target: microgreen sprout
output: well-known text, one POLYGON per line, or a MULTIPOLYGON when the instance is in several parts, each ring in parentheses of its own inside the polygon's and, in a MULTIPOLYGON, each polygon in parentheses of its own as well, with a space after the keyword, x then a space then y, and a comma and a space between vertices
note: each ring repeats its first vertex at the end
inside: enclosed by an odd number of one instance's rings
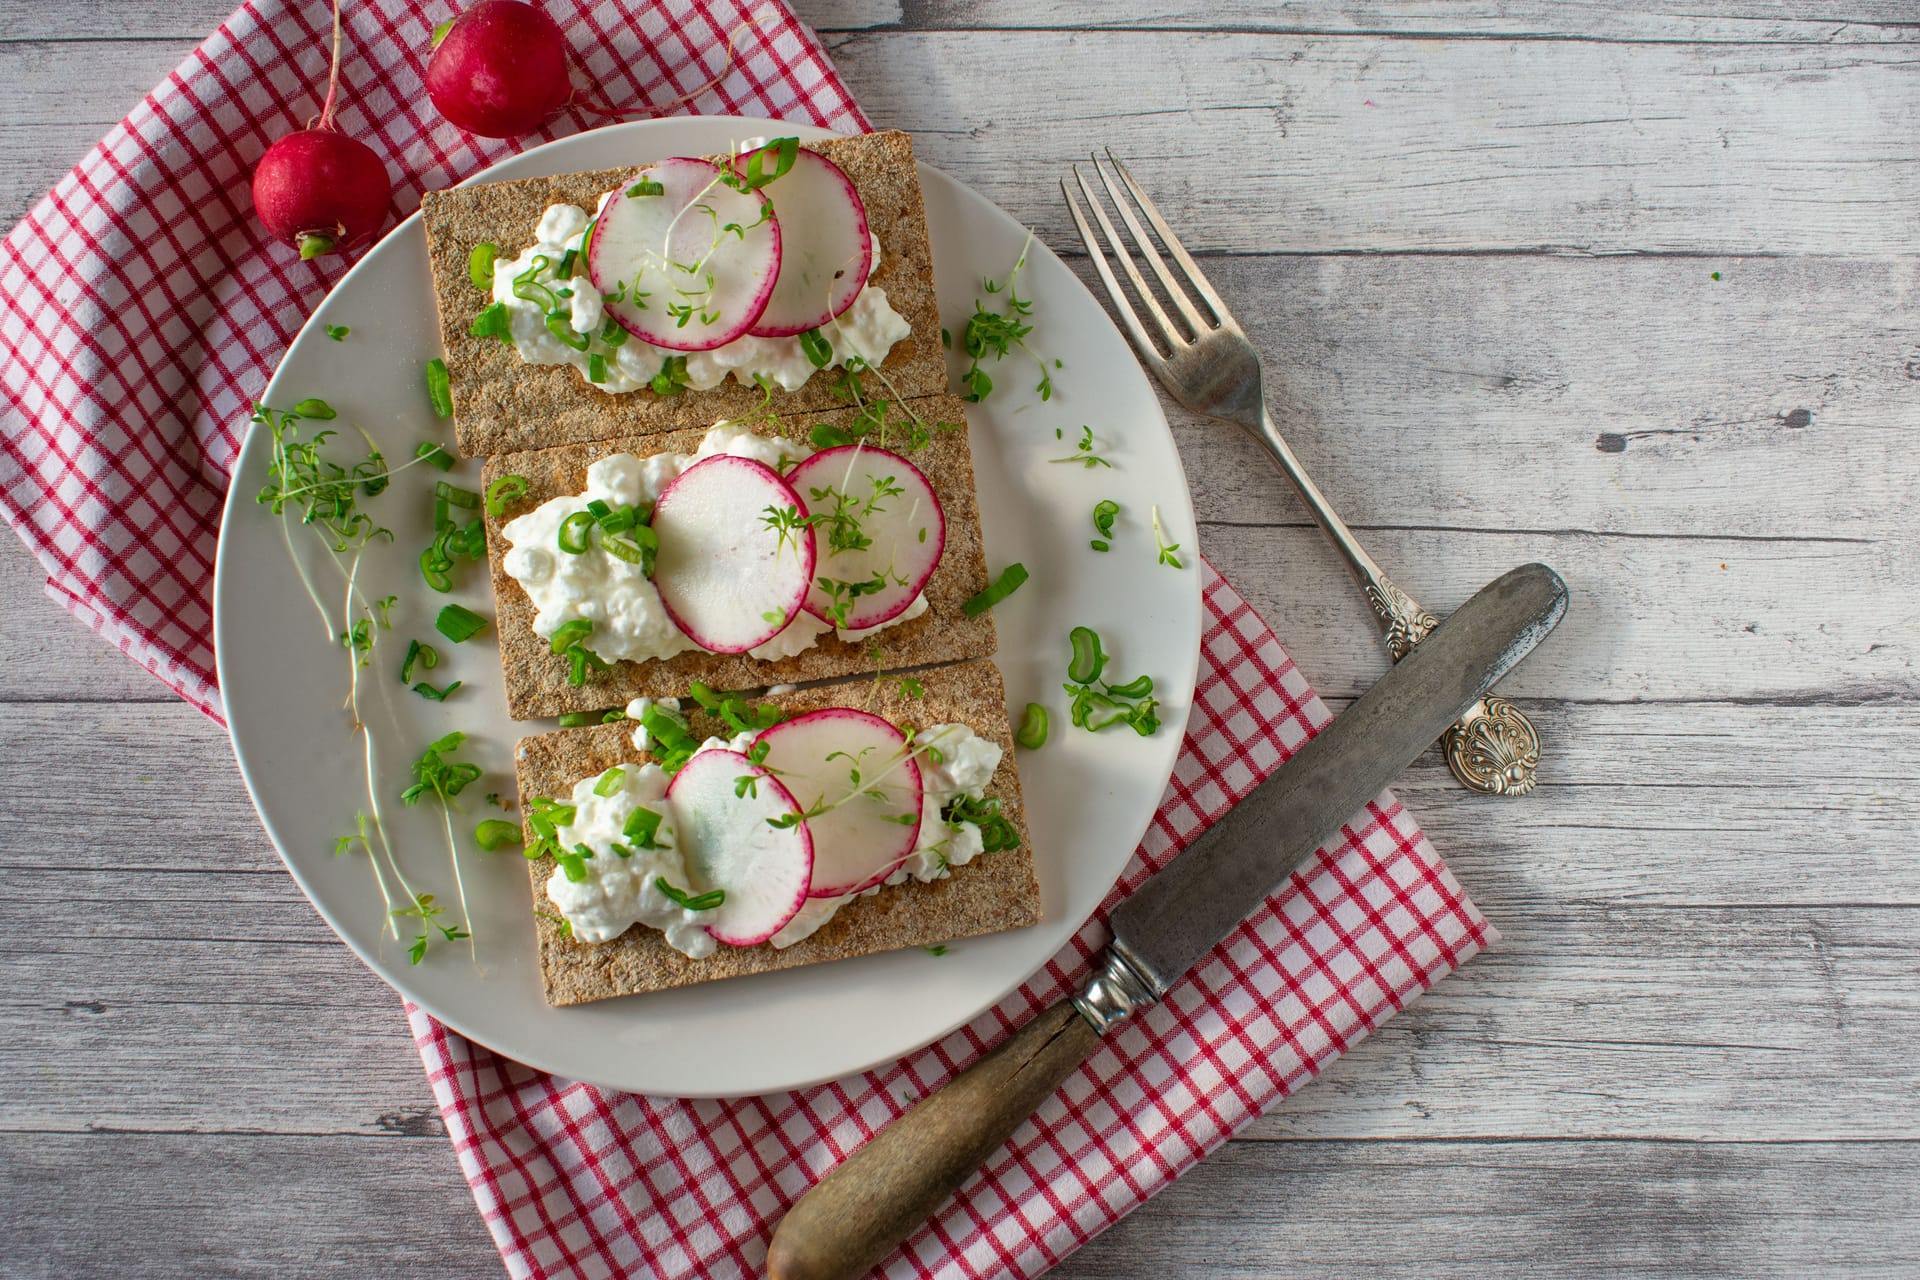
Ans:
POLYGON ((1157 505, 1151 508, 1151 524, 1157 547, 1157 563, 1178 569, 1185 567, 1176 554, 1180 544, 1168 542, 1161 523, 1157 505))
POLYGON ((1112 468, 1111 461, 1093 452, 1094 438, 1090 426, 1083 426, 1081 438, 1074 453, 1066 456, 1050 459, 1050 463, 1080 464, 1086 469, 1091 470, 1101 467, 1112 468))
POLYGON ((338 342, 344 341, 349 335, 351 331, 349 327, 344 325, 330 325, 325 325, 325 332, 327 337, 332 340, 338 342))
POLYGON ((1034 238, 1031 230, 1004 282, 983 279, 985 293, 1004 298, 1001 311, 989 310, 983 301, 976 300, 974 313, 968 319, 961 333, 962 350, 972 359, 969 368, 962 374, 963 400, 977 403, 993 391, 994 382, 981 365, 984 360, 1002 361, 1017 348, 1031 358, 1040 370, 1041 378, 1035 389, 1043 402, 1050 400, 1053 390, 1051 371, 1063 366, 1058 359, 1050 361, 1033 350, 1025 340, 1032 334, 1032 301, 1017 296, 1017 277, 1025 265, 1034 238))

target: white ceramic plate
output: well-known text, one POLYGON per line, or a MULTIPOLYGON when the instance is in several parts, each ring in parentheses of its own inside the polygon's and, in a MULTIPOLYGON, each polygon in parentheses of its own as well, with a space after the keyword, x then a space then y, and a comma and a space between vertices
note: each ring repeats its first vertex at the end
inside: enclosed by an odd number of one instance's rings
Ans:
MULTIPOLYGON (((366 765, 342 709, 348 666, 293 572, 279 522, 254 500, 266 480, 271 441, 256 430, 239 458, 221 533, 215 599, 218 669, 238 762, 268 832, 301 887, 346 944, 399 991, 466 1036, 529 1065, 609 1087, 670 1096, 732 1096, 778 1091, 836 1078, 912 1052, 987 1009, 1053 956, 1099 904, 1149 824, 1180 744, 1196 674, 1201 614, 1197 559, 1179 571, 1157 565, 1147 518, 1156 503, 1172 540, 1195 547, 1192 507, 1176 447, 1143 372, 1099 305, 1057 258, 1037 244, 1021 279, 1035 306, 1037 349, 1064 361, 1050 404, 1037 399, 1033 363, 1015 358, 992 368, 997 390, 969 415, 990 570, 1021 560, 1033 578, 998 610, 1001 667, 1013 708, 1041 700, 1054 712, 1050 743, 1019 758, 1047 919, 1036 927, 958 943, 942 958, 913 950, 556 1011, 539 994, 527 870, 516 852, 484 854, 470 840, 490 790, 512 798, 511 743, 554 724, 508 720, 495 648, 487 638, 451 646, 431 626, 446 598, 424 587, 415 560, 430 537, 433 470, 416 466, 364 507, 397 537, 367 553, 359 574, 371 597, 400 598, 362 680, 384 816, 407 877, 459 915, 454 875, 437 809, 403 809, 397 798, 422 747, 451 728, 469 733, 466 757, 486 768, 454 822, 476 950, 437 940, 423 963, 408 963, 409 930, 394 940, 365 855, 333 853, 367 799, 366 765), (1107 640, 1116 676, 1153 675, 1164 727, 1150 740, 1119 728, 1095 736, 1068 726, 1062 689, 1070 627, 1090 624, 1107 640), (433 678, 464 682, 449 703, 433 704, 401 688, 396 673, 409 637, 433 642, 447 658, 433 678), (1103 497, 1124 508, 1112 553, 1093 553, 1090 510, 1103 497), (1071 453, 1082 423, 1091 425, 1111 471, 1048 462, 1071 453)), ((421 368, 440 352, 423 231, 415 216, 366 254, 310 319, 263 395, 276 408, 318 395, 338 409, 345 459, 364 428, 393 463, 412 457, 418 441, 451 437, 426 402, 421 368), (325 325, 350 326, 345 342, 328 340, 325 325)), ((1003 279, 1026 234, 1012 218, 938 171, 922 166, 943 321, 958 333, 986 276, 1003 279)), ((481 177, 500 181, 726 150, 736 138, 825 131, 747 119, 703 118, 634 123, 576 135, 507 160, 481 177)), ((294 538, 339 622, 344 583, 305 530, 294 538)), ((463 564, 453 599, 492 616, 483 566, 463 564)), ((478 489, 479 463, 467 462, 448 478, 478 489)))

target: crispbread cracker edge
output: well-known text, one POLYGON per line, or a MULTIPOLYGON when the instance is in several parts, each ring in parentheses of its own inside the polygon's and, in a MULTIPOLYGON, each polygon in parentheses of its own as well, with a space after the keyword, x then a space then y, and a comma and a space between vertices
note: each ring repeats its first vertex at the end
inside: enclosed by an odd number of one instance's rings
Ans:
MULTIPOLYGON (((696 650, 645 663, 621 662, 578 687, 567 685, 567 665, 533 629, 535 611, 523 588, 504 569, 504 524, 556 495, 582 492, 588 465, 614 453, 693 452, 705 430, 561 446, 488 459, 483 475, 484 488, 506 473, 526 477, 530 488, 501 518, 487 517, 489 567, 496 604, 496 625, 510 716, 519 720, 621 706, 633 697, 670 695, 684 690, 691 679, 732 690, 807 682, 874 670, 868 647, 877 639, 885 667, 902 668, 992 656, 998 644, 991 612, 968 618, 961 606, 989 584, 963 403, 948 395, 910 402, 924 421, 962 423, 960 430, 936 430, 926 448, 900 451, 926 474, 941 502, 946 522, 946 542, 939 565, 923 590, 930 608, 922 616, 884 629, 868 641, 846 642, 829 633, 794 657, 772 661, 696 650)), ((781 418, 778 434, 804 440, 815 425, 848 426, 858 410, 846 409, 781 418)), ((764 422, 753 425, 759 434, 775 434, 764 422)))
MULTIPOLYGON (((1022 837, 1019 849, 981 854, 945 879, 884 887, 877 895, 848 901, 822 930, 789 948, 720 946, 713 956, 696 961, 673 950, 656 930, 635 926, 610 943, 584 944, 566 937, 552 918, 536 919, 543 990, 549 1005, 566 1006, 992 933, 1038 923, 1043 915, 1001 679, 992 662, 975 661, 921 674, 922 697, 912 697, 892 678, 787 693, 764 699, 794 713, 836 706, 864 709, 898 724, 962 723, 1002 746, 1003 758, 986 790, 1022 837)), ((516 746, 516 770, 523 811, 528 797, 569 797, 574 783, 617 764, 641 764, 650 758, 632 745, 632 722, 618 722, 527 737, 516 746)), ((549 857, 529 863, 536 910, 554 914, 543 890, 557 863, 549 857)), ((688 719, 697 736, 731 736, 726 727, 694 707, 688 719)))
MULTIPOLYGON (((491 299, 469 279, 468 257, 476 243, 492 242, 511 255, 531 241, 532 229, 549 205, 568 202, 592 210, 600 195, 627 179, 643 161, 622 168, 462 187, 425 193, 421 206, 455 410, 456 449, 469 458, 567 443, 653 434, 747 414, 760 402, 760 391, 731 377, 710 391, 687 390, 663 399, 648 389, 616 395, 593 388, 572 365, 529 365, 506 343, 469 334, 470 324, 491 299)), ((854 181, 883 252, 872 281, 913 328, 880 365, 892 397, 908 398, 942 392, 948 385, 923 200, 908 134, 889 131, 801 144, 835 162, 854 181)), ((783 413, 832 408, 837 369, 813 377, 795 392, 773 389, 774 409, 783 413)))

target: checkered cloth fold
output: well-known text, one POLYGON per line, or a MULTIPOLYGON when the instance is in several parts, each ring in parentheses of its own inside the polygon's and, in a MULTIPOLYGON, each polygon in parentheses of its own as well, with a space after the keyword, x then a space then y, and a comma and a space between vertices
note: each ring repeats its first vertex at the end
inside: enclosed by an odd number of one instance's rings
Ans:
MULTIPOLYGON (((305 124, 326 71, 328 5, 261 0, 238 11, 98 145, 7 237, 0 288, 0 512, 47 568, 49 594, 208 715, 221 716, 211 651, 211 584, 220 506, 250 407, 301 322, 348 265, 335 258, 305 264, 266 240, 251 215, 245 179, 270 139, 305 124)), ((1195 712, 1167 794, 1142 846, 1096 918, 1023 988, 968 1026, 898 1063, 801 1093, 705 1103, 606 1093, 528 1069, 474 1045, 410 1007, 411 1024, 464 1171, 512 1275, 529 1277, 752 1276, 778 1214, 836 1161, 1036 1012, 1075 991, 1104 939, 1104 913, 1289 756, 1330 717, 1269 630, 1232 589, 1204 563, 1207 630, 1195 712)), ((1404 810, 1384 794, 1158 1006, 1119 1031, 884 1269, 893 1277, 1034 1276, 1122 1217, 1495 936, 1404 810)), ((868 126, 811 33, 774 0, 547 0, 590 75, 614 95, 661 102, 702 86, 721 65, 727 34, 752 17, 727 76, 676 112, 755 115, 857 130, 868 126)), ((339 126, 374 147, 396 179, 393 216, 412 211, 422 190, 450 184, 517 150, 591 123, 565 114, 540 135, 508 143, 468 138, 435 118, 419 92, 431 27, 451 9, 395 0, 350 3, 339 126)))
MULTIPOLYGON (((533 1070, 483 1049, 412 1008, 412 1027, 440 1108, 483 1215, 514 1277, 748 1277, 760 1274, 770 1233, 787 1206, 847 1154, 1039 1011, 1076 992, 1106 939, 1105 916, 1332 718, 1263 621, 1204 561, 1206 614, 1200 677, 1183 750, 1148 834, 1097 914, 1029 983, 969 1025, 899 1062, 809 1090, 746 1099, 694 1101, 611 1093, 533 1070)), ((880 1268, 892 1280, 927 1280, 1038 1275, 1132 1210, 1496 937, 1399 802, 1383 793, 1158 1005, 1118 1030, 919 1233, 880 1268)))
MULTIPOLYGON (((48 594, 209 716, 222 718, 212 650, 212 581, 221 505, 253 402, 306 317, 351 263, 338 255, 307 262, 267 239, 252 212, 248 176, 269 142, 312 119, 330 58, 331 10, 326 0, 255 0, 229 18, 57 185, 6 238, 0 280, 0 513, 45 566, 48 594)), ((665 102, 704 86, 725 64, 728 33, 736 33, 734 65, 716 85, 668 113, 760 116, 853 131, 868 127, 812 33, 776 0, 580 0, 548 3, 590 79, 615 103, 665 102)), ((421 88, 432 30, 455 6, 396 0, 347 2, 337 125, 378 152, 396 183, 390 213, 395 220, 417 209, 421 191, 448 186, 526 147, 575 132, 595 119, 570 108, 537 134, 509 142, 469 137, 437 117, 421 88)))

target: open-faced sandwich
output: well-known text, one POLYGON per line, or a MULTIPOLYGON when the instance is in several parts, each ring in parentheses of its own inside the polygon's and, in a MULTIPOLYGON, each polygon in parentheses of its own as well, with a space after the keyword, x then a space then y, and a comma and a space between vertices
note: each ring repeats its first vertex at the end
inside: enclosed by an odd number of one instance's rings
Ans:
POLYGON ((974 662, 921 673, 786 693, 751 702, 695 686, 686 699, 636 700, 623 720, 523 739, 515 758, 539 927, 540 964, 548 1003, 566 1005, 979 935, 1036 923, 1042 915, 999 674, 989 662, 974 662))
POLYGON ((451 387, 457 448, 468 456, 688 428, 751 414, 764 405, 780 413, 825 409, 842 403, 848 367, 864 370, 876 397, 899 401, 941 392, 947 385, 922 197, 908 135, 884 132, 806 144, 780 137, 725 155, 429 192, 422 203, 451 387))
POLYGON ((964 608, 988 584, 963 406, 949 396, 720 425, 705 429, 505 455, 487 462, 488 544, 510 714, 518 719, 619 705, 633 696, 675 693, 695 679, 727 690, 844 676, 875 667, 867 648, 878 640, 891 668, 984 657, 996 650, 992 617, 964 608))

